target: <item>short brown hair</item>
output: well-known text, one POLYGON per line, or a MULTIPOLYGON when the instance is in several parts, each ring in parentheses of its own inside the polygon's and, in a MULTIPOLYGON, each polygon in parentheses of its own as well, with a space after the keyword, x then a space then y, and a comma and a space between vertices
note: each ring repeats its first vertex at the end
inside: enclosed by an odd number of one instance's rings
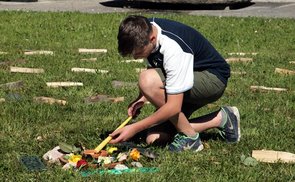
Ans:
POLYGON ((119 27, 119 30, 117 38, 118 42, 118 49, 119 53, 123 56, 131 55, 134 50, 134 49, 143 47, 149 43, 149 37, 152 31, 152 26, 148 19, 146 17, 135 15, 130 15, 122 21, 119 27))

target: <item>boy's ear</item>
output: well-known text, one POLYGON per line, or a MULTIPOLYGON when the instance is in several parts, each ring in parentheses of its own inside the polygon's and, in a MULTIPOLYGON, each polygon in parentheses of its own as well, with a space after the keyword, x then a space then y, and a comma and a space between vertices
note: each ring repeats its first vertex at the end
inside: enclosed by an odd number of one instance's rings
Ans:
POLYGON ((156 36, 155 35, 151 35, 150 40, 150 42, 155 43, 156 41, 156 36))

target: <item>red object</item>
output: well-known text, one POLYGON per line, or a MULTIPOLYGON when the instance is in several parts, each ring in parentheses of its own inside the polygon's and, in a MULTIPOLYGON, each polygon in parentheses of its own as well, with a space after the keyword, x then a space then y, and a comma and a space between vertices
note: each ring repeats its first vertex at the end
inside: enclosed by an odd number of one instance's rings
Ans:
POLYGON ((78 161, 76 165, 76 168, 84 168, 88 166, 88 164, 86 160, 82 159, 78 161))

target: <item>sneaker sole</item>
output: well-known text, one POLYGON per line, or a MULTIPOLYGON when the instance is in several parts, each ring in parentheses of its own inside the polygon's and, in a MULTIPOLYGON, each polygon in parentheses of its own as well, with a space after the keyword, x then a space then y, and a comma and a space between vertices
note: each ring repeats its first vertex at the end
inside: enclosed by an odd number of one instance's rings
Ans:
POLYGON ((240 116, 239 111, 237 107, 233 106, 234 107, 230 107, 233 112, 237 118, 238 124, 238 137, 237 142, 239 142, 241 137, 240 124, 240 116))
POLYGON ((203 144, 202 144, 195 150, 194 151, 194 152, 198 152, 203 150, 204 148, 203 144))

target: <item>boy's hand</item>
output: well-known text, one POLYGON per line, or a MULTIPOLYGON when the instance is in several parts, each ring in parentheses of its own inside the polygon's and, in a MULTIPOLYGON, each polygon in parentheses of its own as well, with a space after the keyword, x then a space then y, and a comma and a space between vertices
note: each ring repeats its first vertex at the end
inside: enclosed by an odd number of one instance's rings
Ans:
POLYGON ((137 133, 135 128, 134 125, 130 124, 132 125, 128 125, 120 129, 116 130, 112 133, 109 135, 113 138, 109 143, 113 144, 122 142, 126 141, 132 137, 137 133))
POLYGON ((134 118, 135 118, 140 114, 140 110, 144 104, 144 102, 142 101, 138 101, 140 102, 135 102, 129 105, 128 111, 128 115, 133 117, 134 118))

